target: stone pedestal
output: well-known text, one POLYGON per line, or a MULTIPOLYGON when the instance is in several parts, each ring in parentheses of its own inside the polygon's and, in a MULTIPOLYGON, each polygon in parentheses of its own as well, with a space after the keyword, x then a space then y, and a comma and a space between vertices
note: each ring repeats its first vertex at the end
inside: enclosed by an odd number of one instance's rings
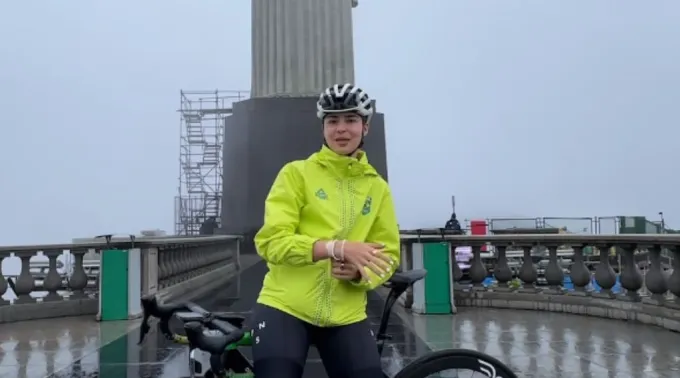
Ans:
MULTIPOLYGON (((291 97, 287 98, 253 98, 235 104, 232 115, 228 117, 226 123, 224 149, 223 196, 221 220, 223 220, 221 232, 232 234, 245 234, 256 231, 262 224, 263 220, 265 198, 279 170, 288 162, 299 159, 304 159, 323 146, 322 123, 316 116, 316 105, 317 97, 291 97)), ((364 146, 370 162, 383 177, 387 178, 384 120, 383 114, 377 112, 371 121, 371 127, 364 146)), ((246 253, 250 248, 246 245, 244 249, 246 253)))

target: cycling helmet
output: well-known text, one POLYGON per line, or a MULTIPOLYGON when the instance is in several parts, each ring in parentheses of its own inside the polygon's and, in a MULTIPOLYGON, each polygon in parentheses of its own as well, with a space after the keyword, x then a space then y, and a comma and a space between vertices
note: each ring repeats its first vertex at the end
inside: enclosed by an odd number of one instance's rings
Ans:
POLYGON ((373 115, 374 111, 373 103, 368 94, 358 87, 348 83, 346 84, 336 84, 327 88, 326 90, 322 92, 317 103, 317 114, 318 118, 323 120, 326 115, 334 113, 353 112, 359 115, 367 121, 373 115))

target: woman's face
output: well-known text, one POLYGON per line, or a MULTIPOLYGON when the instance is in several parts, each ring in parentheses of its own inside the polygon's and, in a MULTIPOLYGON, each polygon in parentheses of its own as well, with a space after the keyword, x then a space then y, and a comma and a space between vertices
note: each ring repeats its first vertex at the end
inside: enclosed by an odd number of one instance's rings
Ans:
POLYGON ((335 152, 342 155, 346 155, 355 151, 358 147, 363 137, 368 131, 368 124, 364 123, 362 118, 358 115, 353 113, 339 113, 327 115, 324 119, 323 124, 323 131, 325 140, 329 147, 335 152))

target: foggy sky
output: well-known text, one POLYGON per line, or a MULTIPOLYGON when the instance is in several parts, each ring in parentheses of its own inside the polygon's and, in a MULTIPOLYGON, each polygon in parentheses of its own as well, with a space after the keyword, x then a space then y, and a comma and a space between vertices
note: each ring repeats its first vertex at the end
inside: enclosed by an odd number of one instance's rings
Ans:
MULTIPOLYGON (((366 89, 386 115, 389 172, 402 228, 442 226, 450 212, 450 196, 455 193, 459 218, 523 216, 582 217, 617 215, 645 215, 655 220, 662 210, 670 226, 680 227, 678 159, 680 83, 680 1, 542 1, 362 0, 354 11, 357 84, 366 89)), ((5 2, 0 17, 0 163, 0 244, 62 242, 109 232, 132 233, 152 228, 174 231, 173 199, 177 192, 179 169, 179 89, 250 89, 250 3, 246 1, 73 1, 5 2)))

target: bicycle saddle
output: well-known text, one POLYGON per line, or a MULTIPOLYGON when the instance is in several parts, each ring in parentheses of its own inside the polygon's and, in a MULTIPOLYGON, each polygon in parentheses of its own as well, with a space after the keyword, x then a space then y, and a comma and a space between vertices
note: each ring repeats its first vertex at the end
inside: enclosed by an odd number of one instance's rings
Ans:
POLYGON ((403 272, 395 272, 392 276, 388 281, 391 286, 396 286, 407 287, 412 285, 416 282, 422 279, 427 275, 427 271, 423 269, 416 269, 403 272))

